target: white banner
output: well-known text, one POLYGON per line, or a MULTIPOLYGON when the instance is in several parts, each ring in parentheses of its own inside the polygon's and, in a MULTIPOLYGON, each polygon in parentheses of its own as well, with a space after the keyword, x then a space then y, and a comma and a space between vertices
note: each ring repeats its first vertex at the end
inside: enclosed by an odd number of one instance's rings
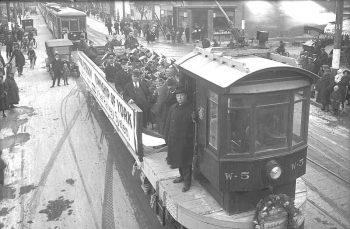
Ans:
POLYGON ((106 81, 104 72, 99 68, 82 52, 78 52, 78 63, 80 74, 83 78, 88 86, 91 92, 98 102, 108 118, 116 129, 121 137, 124 138, 124 142, 126 141, 135 153, 139 152, 137 139, 136 118, 137 112, 132 109, 122 98, 120 94, 106 81))

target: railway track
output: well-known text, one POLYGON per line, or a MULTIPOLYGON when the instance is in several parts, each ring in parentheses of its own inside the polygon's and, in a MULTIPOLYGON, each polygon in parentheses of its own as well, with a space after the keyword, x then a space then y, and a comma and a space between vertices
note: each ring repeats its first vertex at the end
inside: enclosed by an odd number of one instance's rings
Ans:
POLYGON ((308 170, 310 171, 309 178, 305 174, 302 178, 307 186, 308 188, 308 197, 307 202, 314 208, 319 212, 323 214, 328 220, 327 221, 332 221, 340 226, 345 229, 349 227, 350 223, 349 219, 350 217, 349 213, 347 209, 346 203, 343 202, 344 198, 350 187, 350 182, 335 172, 314 160, 309 157, 307 159, 309 166, 308 170), (317 173, 315 176, 315 170, 317 173))
POLYGON ((340 180, 348 184, 349 186, 350 184, 350 182, 336 173, 327 168, 319 163, 317 163, 317 162, 313 160, 308 157, 307 160, 308 161, 317 166, 321 168, 325 171, 331 174, 336 177, 340 180))

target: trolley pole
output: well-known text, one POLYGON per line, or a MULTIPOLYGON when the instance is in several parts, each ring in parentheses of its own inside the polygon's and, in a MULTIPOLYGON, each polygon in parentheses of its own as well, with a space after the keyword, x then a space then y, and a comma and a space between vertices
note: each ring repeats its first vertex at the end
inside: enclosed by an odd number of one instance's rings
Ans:
POLYGON ((342 38, 342 30, 343 16, 344 0, 336 0, 336 21, 335 28, 334 47, 333 51, 332 68, 335 69, 339 69, 340 65, 341 44, 342 38))

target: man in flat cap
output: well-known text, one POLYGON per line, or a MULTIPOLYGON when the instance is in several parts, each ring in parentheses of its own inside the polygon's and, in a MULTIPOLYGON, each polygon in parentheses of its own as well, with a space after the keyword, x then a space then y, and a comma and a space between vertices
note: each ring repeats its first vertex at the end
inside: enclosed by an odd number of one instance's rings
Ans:
POLYGON ((175 92, 176 96, 177 103, 171 106, 165 128, 165 138, 167 139, 168 151, 168 156, 167 160, 171 167, 179 169, 180 176, 172 181, 175 183, 185 182, 182 191, 185 192, 189 190, 191 185, 192 164, 194 141, 194 125, 192 117, 193 111, 193 105, 188 101, 187 97, 187 93, 182 87, 178 87, 175 92))
POLYGON ((129 103, 135 103, 143 112, 143 126, 146 127, 148 122, 149 120, 150 122, 150 111, 151 105, 150 101, 151 97, 151 93, 146 83, 140 78, 141 76, 141 71, 138 69, 134 69, 131 74, 132 76, 132 81, 126 84, 125 88, 125 92, 123 96, 124 100, 128 102, 129 103))

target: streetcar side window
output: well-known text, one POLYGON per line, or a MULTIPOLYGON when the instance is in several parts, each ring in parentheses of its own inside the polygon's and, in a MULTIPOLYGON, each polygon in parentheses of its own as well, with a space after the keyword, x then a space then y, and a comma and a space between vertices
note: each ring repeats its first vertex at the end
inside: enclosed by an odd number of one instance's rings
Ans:
POLYGON ((70 22, 70 31, 79 31, 78 26, 78 20, 76 19, 71 19, 70 22))
POLYGON ((293 125, 292 140, 292 144, 293 146, 303 141, 304 139, 304 124, 303 120, 304 109, 305 99, 304 92, 303 90, 294 93, 294 98, 293 125))
POLYGON ((211 146, 215 149, 217 149, 218 139, 218 95, 212 92, 210 92, 209 99, 209 110, 208 108, 209 116, 208 122, 209 126, 209 138, 208 142, 210 146, 211 146))

